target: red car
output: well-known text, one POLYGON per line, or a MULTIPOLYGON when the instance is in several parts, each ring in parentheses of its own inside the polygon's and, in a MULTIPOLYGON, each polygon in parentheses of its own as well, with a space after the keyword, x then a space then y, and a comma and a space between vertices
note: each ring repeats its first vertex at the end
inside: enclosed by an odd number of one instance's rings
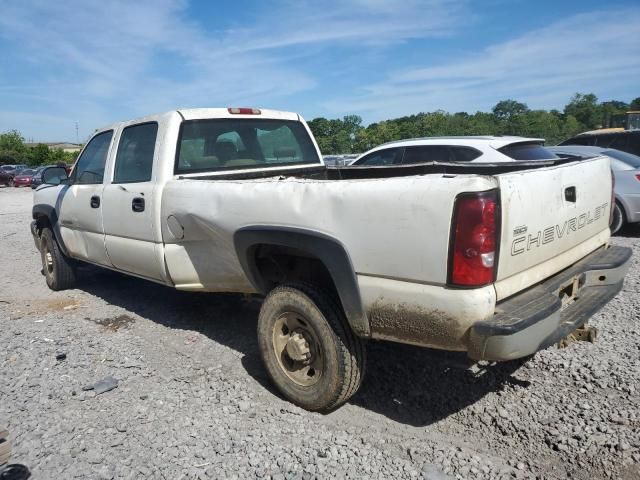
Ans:
POLYGON ((20 187, 31 186, 32 178, 36 171, 32 169, 25 169, 13 178, 13 183, 15 187, 20 187))

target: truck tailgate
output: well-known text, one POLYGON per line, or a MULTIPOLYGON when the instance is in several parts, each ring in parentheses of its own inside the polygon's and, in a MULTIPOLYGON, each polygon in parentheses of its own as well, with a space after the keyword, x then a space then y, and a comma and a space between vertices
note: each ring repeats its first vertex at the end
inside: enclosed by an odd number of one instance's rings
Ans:
POLYGON ((606 242, 609 236, 609 221, 612 183, 609 161, 605 156, 587 160, 533 170, 497 175, 501 195, 502 223, 496 288, 498 299, 504 298, 545 278, 567 267, 606 242))

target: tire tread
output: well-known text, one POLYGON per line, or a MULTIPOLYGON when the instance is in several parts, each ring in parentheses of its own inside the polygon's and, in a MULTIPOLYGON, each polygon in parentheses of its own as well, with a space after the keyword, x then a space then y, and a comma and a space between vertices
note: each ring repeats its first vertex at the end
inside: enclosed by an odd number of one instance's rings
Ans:
POLYGON ((331 411, 344 403, 357 392, 362 382, 366 363, 366 347, 363 340, 356 336, 350 327, 336 298, 325 291, 313 285, 304 283, 287 283, 274 288, 267 296, 265 303, 271 296, 281 294, 296 295, 303 294, 315 305, 325 318, 337 340, 336 344, 339 350, 338 354, 342 360, 341 364, 344 368, 344 379, 340 389, 336 392, 335 396, 323 405, 316 409, 322 411, 331 411))
MULTIPOLYGON (((69 259, 66 258, 60 249, 51 229, 46 226, 42 231, 41 237, 49 246, 49 250, 52 255, 54 264, 54 277, 50 282, 48 276, 45 275, 49 288, 55 291, 58 291, 73 288, 76 281, 76 273, 74 268, 69 259)), ((47 269, 44 259, 43 253, 43 268, 47 269)))

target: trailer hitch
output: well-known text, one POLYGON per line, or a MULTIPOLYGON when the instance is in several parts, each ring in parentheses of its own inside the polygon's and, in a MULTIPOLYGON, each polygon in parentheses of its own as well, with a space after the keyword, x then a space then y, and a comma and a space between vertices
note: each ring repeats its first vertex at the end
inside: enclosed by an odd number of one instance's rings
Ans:
POLYGON ((558 348, 564 348, 568 346, 572 343, 578 341, 587 341, 594 344, 598 334, 597 328, 592 326, 587 325, 583 325, 572 332, 563 339, 558 343, 558 348))

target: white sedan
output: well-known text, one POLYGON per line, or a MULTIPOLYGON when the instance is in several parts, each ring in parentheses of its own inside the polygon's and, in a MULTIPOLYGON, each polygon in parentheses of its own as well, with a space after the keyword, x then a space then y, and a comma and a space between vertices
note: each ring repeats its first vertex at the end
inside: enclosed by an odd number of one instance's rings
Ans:
POLYGON ((488 162, 492 163, 534 160, 555 159, 559 157, 544 147, 544 139, 529 138, 513 136, 451 136, 449 137, 432 137, 401 140, 382 144, 366 152, 354 160, 350 165, 355 166, 381 166, 437 162, 488 162))

